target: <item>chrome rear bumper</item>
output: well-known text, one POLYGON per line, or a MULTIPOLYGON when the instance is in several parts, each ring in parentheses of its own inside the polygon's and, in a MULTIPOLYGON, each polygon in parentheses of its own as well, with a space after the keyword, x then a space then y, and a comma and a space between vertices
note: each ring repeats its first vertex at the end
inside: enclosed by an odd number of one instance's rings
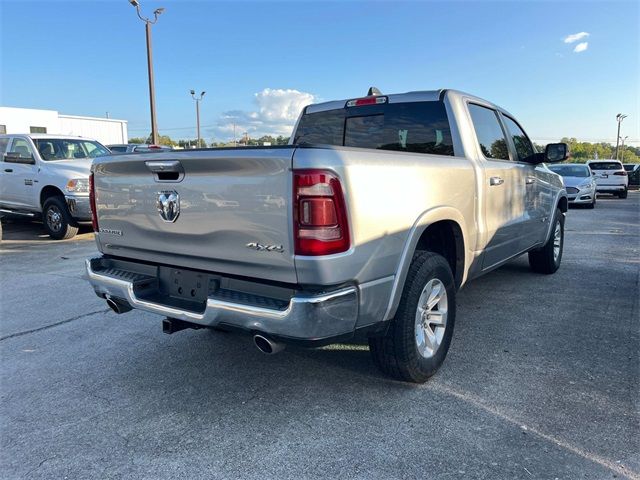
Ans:
MULTIPOLYGON (((149 290, 156 290, 152 298, 157 299, 157 281, 152 272, 154 267, 144 264, 145 272, 113 268, 113 260, 99 257, 86 260, 86 270, 88 278, 97 295, 126 302, 133 308, 207 327, 213 327, 221 324, 235 326, 246 330, 299 340, 317 340, 349 334, 354 331, 358 315, 358 291, 355 286, 319 294, 309 295, 295 294, 283 308, 269 308, 262 306, 237 303, 209 296, 201 309, 186 309, 147 299, 149 290)), ((121 263, 131 265, 130 261, 121 263)))

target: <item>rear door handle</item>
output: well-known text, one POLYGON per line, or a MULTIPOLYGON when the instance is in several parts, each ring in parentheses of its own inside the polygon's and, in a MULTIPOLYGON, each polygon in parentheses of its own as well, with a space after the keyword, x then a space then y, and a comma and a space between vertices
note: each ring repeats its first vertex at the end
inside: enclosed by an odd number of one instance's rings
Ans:
POLYGON ((504 181, 501 177, 495 176, 494 177, 490 177, 489 182, 490 186, 496 186, 501 185, 505 182, 504 181))
POLYGON ((13 169, 7 168, 3 170, 8 173, 12 173, 13 171, 13 169))
POLYGON ((535 178, 533 177, 527 177, 526 179, 526 183, 527 185, 532 184, 536 183, 535 182, 535 178))

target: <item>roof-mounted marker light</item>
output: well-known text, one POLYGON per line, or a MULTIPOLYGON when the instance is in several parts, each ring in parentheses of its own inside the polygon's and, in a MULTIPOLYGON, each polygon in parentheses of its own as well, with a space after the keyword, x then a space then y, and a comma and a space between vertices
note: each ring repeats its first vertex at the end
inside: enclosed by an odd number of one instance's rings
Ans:
POLYGON ((369 96, 358 99, 350 100, 346 102, 346 107, 350 107, 367 105, 371 105, 382 104, 387 103, 389 97, 383 96, 369 96))

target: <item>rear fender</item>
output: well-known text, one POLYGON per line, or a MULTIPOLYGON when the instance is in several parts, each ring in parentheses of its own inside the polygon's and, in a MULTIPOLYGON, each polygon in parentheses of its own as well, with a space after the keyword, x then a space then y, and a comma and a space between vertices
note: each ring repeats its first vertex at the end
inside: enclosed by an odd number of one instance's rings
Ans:
POLYGON ((410 230, 400 258, 392 288, 391 297, 384 317, 384 321, 392 319, 398 307, 410 265, 420 238, 426 229, 431 225, 439 221, 453 221, 457 223, 460 228, 462 234, 464 247, 464 270, 462 274, 461 286, 465 283, 470 266, 470 261, 473 257, 472 252, 468 252, 468 235, 466 229, 463 215, 456 208, 445 206, 440 206, 428 210, 422 213, 413 225, 410 230))

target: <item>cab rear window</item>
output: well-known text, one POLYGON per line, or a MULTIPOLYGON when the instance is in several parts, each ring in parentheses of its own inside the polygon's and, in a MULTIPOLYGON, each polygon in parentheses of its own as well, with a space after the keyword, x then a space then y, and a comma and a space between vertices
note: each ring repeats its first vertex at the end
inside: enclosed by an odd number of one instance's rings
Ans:
POLYGON ((590 163, 589 166, 591 170, 621 170, 622 168, 622 164, 617 162, 598 162, 594 163, 590 163))
POLYGON ((444 104, 438 101, 425 102, 367 105, 307 114, 303 115, 296 131, 294 144, 323 144, 441 155, 454 156, 450 127, 444 104))

